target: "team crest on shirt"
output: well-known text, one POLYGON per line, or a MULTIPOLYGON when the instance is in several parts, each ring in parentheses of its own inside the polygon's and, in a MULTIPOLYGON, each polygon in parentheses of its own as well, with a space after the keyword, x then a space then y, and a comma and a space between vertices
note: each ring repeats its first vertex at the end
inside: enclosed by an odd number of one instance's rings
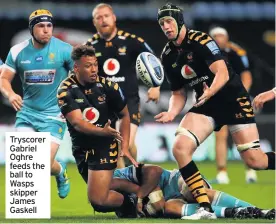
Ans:
POLYGON ((184 65, 181 69, 181 73, 184 78, 187 79, 191 79, 197 76, 195 72, 190 66, 186 65, 184 65))
POLYGON ((103 65, 103 69, 106 74, 110 76, 116 75, 119 72, 120 68, 120 64, 118 60, 114 58, 110 58, 106 60, 103 65))
POLYGON ((84 109, 83 114, 83 119, 88 122, 93 124, 97 122, 99 118, 100 115, 98 110, 97 109, 93 107, 89 107, 89 108, 84 109))
POLYGON ((126 53, 127 47, 125 46, 118 48, 118 54, 121 55, 126 55, 126 53))

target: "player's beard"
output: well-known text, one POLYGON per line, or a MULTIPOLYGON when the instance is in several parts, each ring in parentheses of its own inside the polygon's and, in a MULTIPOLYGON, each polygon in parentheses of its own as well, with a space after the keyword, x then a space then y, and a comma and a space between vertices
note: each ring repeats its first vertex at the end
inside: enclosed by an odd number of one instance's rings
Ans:
POLYGON ((46 40, 37 39, 33 34, 33 38, 35 42, 36 40, 36 42, 41 45, 45 45, 49 42, 51 38, 50 38, 46 40))
POLYGON ((112 34, 116 28, 116 27, 115 23, 114 25, 106 26, 108 27, 101 27, 99 31, 100 34, 106 39, 108 39, 112 34))

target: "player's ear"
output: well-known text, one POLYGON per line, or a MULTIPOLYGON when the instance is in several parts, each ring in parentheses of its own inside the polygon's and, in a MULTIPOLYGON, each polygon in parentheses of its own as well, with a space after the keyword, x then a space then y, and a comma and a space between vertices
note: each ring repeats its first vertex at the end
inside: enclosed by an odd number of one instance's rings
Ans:
POLYGON ((113 12, 113 17, 115 24, 116 22, 116 16, 113 12))
POLYGON ((74 63, 74 68, 73 68, 76 75, 79 71, 79 68, 77 64, 77 62, 74 63))

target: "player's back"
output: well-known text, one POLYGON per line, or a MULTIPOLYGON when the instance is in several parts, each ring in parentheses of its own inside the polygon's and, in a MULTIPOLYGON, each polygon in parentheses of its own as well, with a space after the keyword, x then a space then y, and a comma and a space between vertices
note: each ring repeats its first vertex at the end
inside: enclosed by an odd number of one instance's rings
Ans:
POLYGON ((50 41, 41 49, 34 48, 33 44, 31 39, 27 40, 12 47, 7 58, 6 63, 7 67, 15 72, 19 75, 22 82, 23 90, 23 101, 24 101, 22 110, 26 110, 43 113, 50 115, 55 115, 61 111, 58 106, 56 97, 57 89, 62 80, 66 78, 70 69, 73 67, 73 63, 70 57, 72 46, 54 37, 52 37, 50 41))

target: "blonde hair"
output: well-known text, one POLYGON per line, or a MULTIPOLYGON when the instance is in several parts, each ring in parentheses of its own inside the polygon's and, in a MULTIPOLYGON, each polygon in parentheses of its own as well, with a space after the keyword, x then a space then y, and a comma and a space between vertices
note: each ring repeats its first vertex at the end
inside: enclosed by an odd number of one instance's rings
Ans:
POLYGON ((112 12, 113 14, 114 12, 112 6, 109 4, 103 3, 99 3, 101 4, 96 5, 92 12, 92 17, 94 18, 96 10, 102 8, 106 7, 110 9, 112 12))

